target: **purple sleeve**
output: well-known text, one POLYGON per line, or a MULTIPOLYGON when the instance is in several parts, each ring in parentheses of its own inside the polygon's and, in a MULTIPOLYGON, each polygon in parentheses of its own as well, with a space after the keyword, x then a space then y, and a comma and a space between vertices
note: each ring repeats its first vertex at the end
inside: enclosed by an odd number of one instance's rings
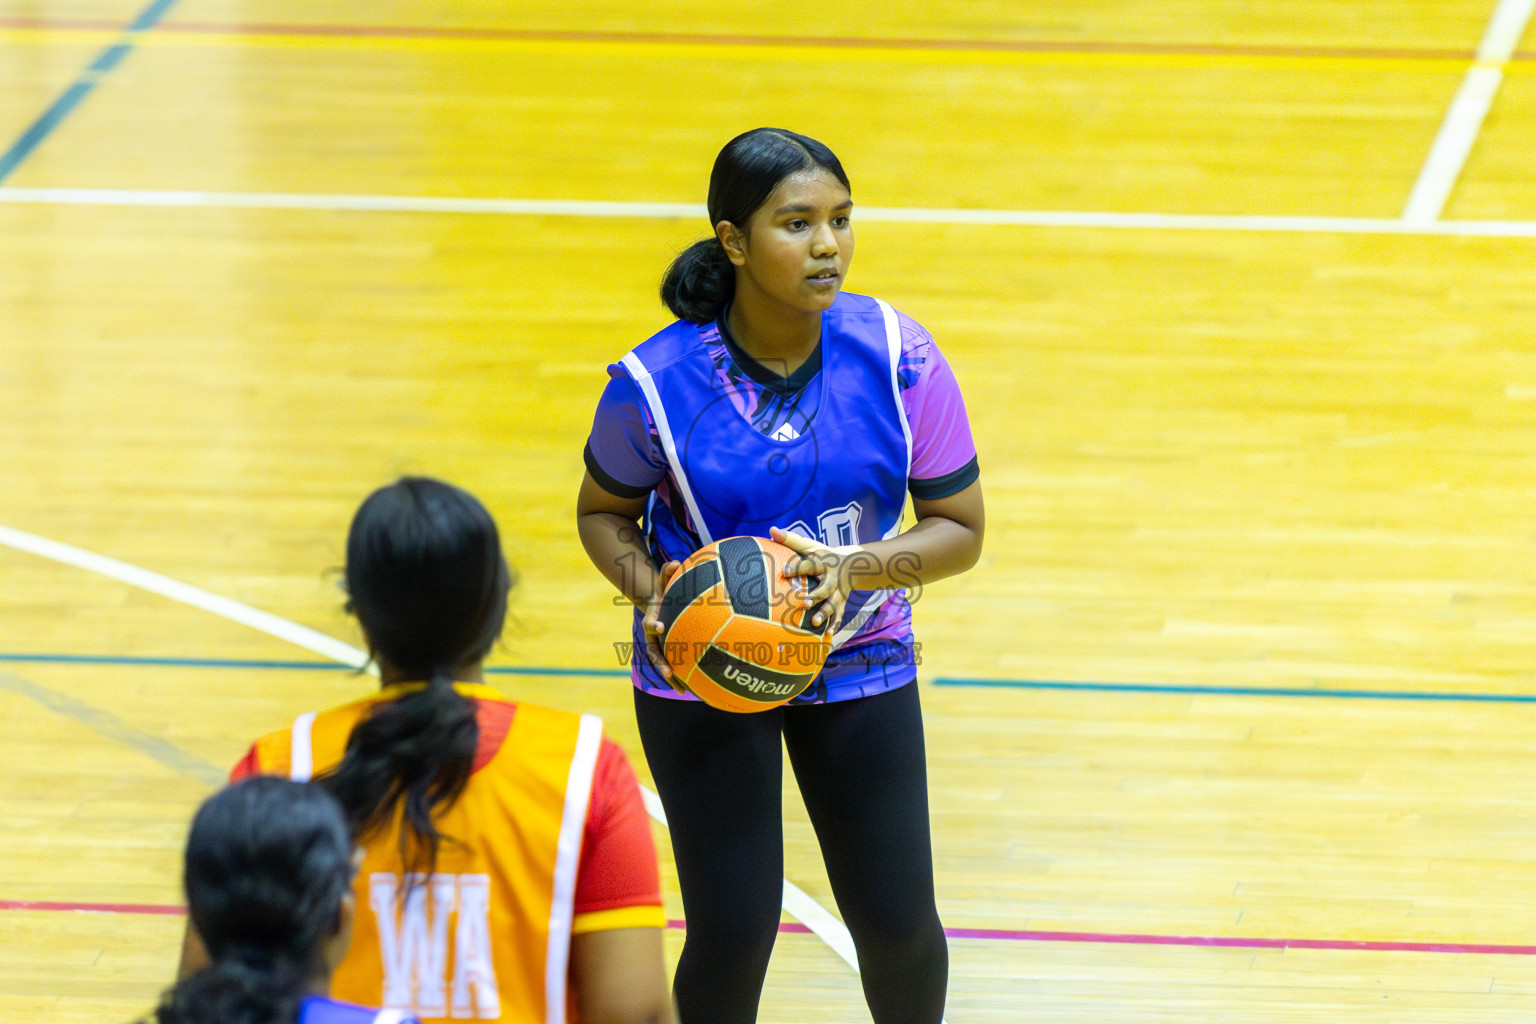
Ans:
POLYGON ((667 465, 647 408, 637 386, 619 365, 608 367, 610 379, 599 400, 584 454, 585 462, 595 481, 607 491, 619 497, 634 498, 645 496, 664 479, 667 465))
POLYGON ((899 314, 903 337, 902 356, 899 372, 903 403, 912 433, 913 455, 909 476, 914 497, 943 498, 967 487, 978 478, 977 455, 960 389, 950 366, 926 330, 903 314, 899 314))

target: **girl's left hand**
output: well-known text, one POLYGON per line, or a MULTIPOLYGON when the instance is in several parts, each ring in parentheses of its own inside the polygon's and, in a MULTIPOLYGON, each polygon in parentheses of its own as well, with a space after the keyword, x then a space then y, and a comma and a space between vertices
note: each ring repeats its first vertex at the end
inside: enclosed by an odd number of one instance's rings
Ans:
POLYGON ((790 564, 783 574, 787 577, 819 577, 819 581, 807 580, 803 582, 809 588, 802 598, 805 608, 821 604, 812 621, 814 627, 820 630, 828 621, 836 623, 840 620, 851 590, 851 568, 855 556, 864 551, 857 545, 834 548, 798 534, 788 532, 776 526, 769 529, 771 539, 792 549, 800 558, 790 564))

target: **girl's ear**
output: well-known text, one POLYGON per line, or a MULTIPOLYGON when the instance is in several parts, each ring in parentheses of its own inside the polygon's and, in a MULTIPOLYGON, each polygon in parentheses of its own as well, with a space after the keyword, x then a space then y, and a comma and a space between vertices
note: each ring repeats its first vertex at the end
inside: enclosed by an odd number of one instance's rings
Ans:
POLYGON ((343 894, 338 904, 337 920, 333 934, 349 933, 356 914, 356 898, 354 893, 350 890, 343 894))
POLYGON ((349 889, 342 896, 339 902, 334 930, 322 943, 322 955, 328 971, 332 972, 339 966, 346 955, 351 941, 356 913, 356 899, 354 893, 349 889))
POLYGON ((728 259, 734 266, 744 266, 746 259, 745 234, 730 221, 722 220, 715 227, 717 238, 724 249, 728 259))

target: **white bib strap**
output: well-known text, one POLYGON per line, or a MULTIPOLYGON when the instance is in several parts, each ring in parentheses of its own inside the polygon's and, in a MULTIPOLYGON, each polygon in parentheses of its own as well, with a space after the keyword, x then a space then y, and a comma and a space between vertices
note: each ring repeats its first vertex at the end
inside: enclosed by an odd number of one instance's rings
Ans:
POLYGON ((582 842, 598 756, 601 748, 602 721, 597 715, 583 714, 580 719, 575 751, 570 767, 565 795, 565 802, 558 840, 553 885, 553 900, 549 925, 549 943, 546 958, 546 1024, 565 1024, 570 946, 574 911, 574 897, 582 842))
POLYGON ((663 403, 650 372, 639 359, 635 352, 631 351, 621 359, 621 364, 627 368, 632 378, 640 389, 652 415, 664 452, 701 542, 706 545, 714 541, 695 499, 691 486, 684 469, 663 403))
POLYGON ((296 719, 292 728, 291 741, 290 776, 294 781, 307 782, 311 780, 313 772, 312 728, 316 716, 316 712, 306 712, 296 719))
POLYGON ((902 400, 898 371, 902 352, 902 340, 898 314, 885 300, 875 299, 884 317, 890 369, 890 382, 897 415, 902 429, 906 447, 907 464, 906 471, 909 476, 912 462, 913 445, 911 429, 902 400))

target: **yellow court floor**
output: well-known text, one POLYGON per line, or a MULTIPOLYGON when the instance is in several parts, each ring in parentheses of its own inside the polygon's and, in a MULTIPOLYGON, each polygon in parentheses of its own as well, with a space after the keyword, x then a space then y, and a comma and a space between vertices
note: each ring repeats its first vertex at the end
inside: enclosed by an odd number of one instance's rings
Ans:
MULTIPOLYGON (((573 513, 583 445, 608 364, 667 321, 655 289, 670 256, 709 229, 699 214, 714 153, 738 131, 773 123, 823 138, 851 174, 859 245, 849 288, 885 298, 929 327, 959 376, 979 452, 990 523, 981 565, 916 597, 940 908, 951 934, 950 1022, 1519 1022, 1536 1015, 1536 674, 1530 658, 1536 614, 1536 190, 1536 41, 1528 31, 1491 60, 1484 33, 1521 0, 1088 0, 1074 5, 838 3, 809 11, 719 0, 431 3, 0 0, 0 822, 0 1019, 85 1023, 141 1016, 171 977, 180 930, 177 864, 189 813, 257 735, 371 688, 310 636, 358 644, 337 584, 345 528, 363 495, 404 472, 437 475, 472 489, 496 513, 522 581, 491 682, 520 699, 599 712, 649 783, 617 654, 629 622, 577 544, 573 513), (1451 108, 1478 67, 1501 77, 1435 222, 1400 219, 1451 108)), ((827 940, 786 916, 763 1001, 763 1022, 868 1022, 856 976, 827 940)), ((785 876, 836 916, 813 834, 789 785, 785 876)), ((665 830, 657 826, 669 918, 682 916, 665 830)))

